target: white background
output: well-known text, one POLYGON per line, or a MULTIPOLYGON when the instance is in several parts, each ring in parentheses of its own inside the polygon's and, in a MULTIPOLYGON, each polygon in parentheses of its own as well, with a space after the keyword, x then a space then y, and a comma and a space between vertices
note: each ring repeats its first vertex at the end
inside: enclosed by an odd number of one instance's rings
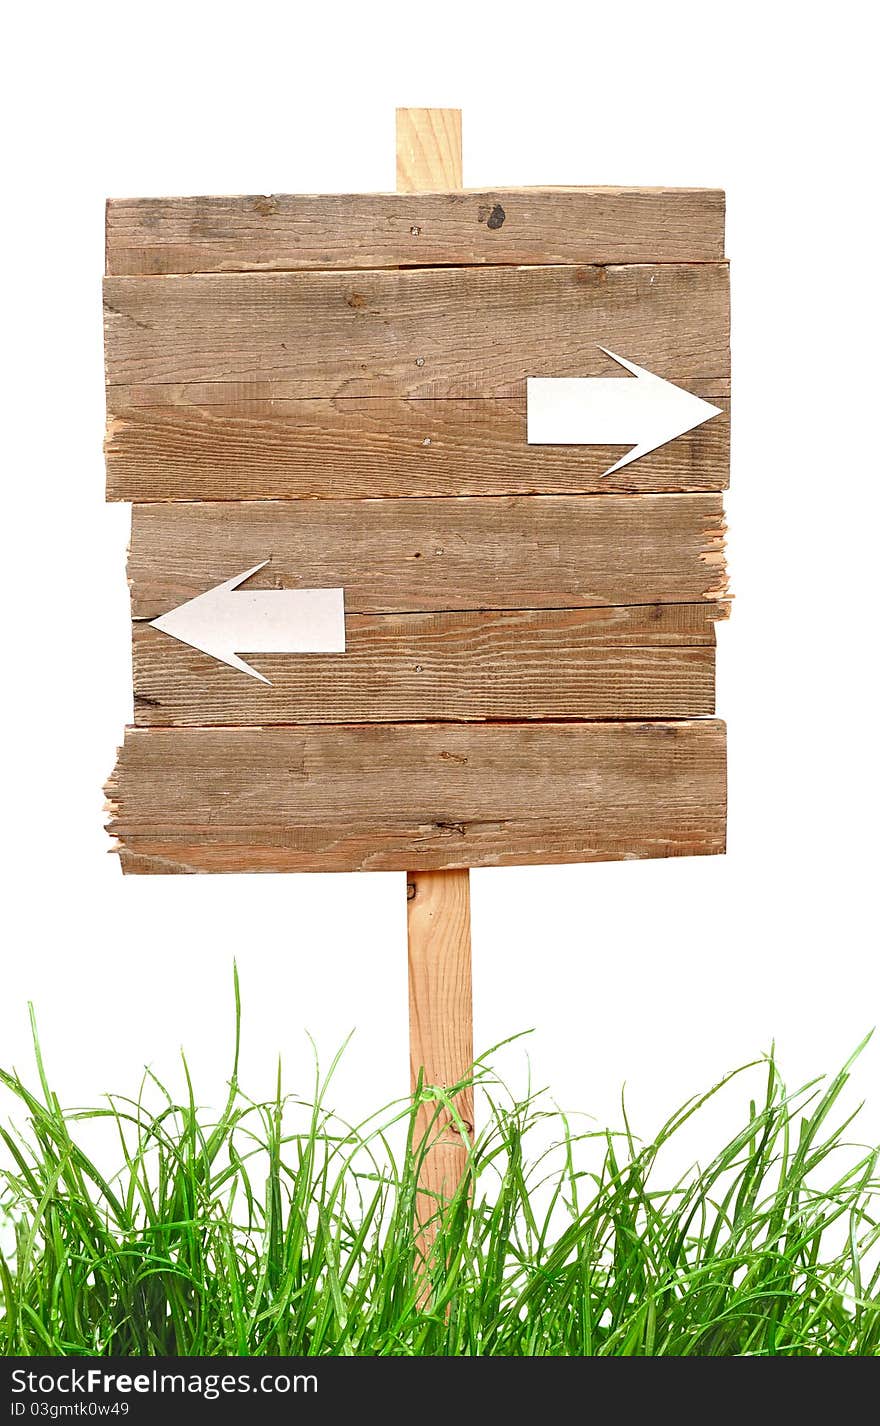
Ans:
MULTIPOLYGON (((202 1098, 217 1101, 230 1063, 231 959, 239 958, 245 1002, 244 1079, 251 1091, 269 1095, 279 1050, 290 1088, 307 1088, 310 1029, 325 1060, 354 1027, 336 1098, 354 1116, 407 1087, 404 875, 122 879, 102 828, 101 789, 131 707, 125 559, 129 510, 103 505, 101 304, 103 198, 123 195, 393 189, 394 105, 456 105, 464 108, 465 184, 655 184, 724 186, 728 192, 728 252, 733 261, 734 455, 729 503, 734 618, 719 630, 719 709, 730 727, 730 833, 728 858, 476 872, 472 877, 477 1047, 531 1026, 531 1073, 565 1105, 614 1120, 624 1079, 635 1124, 648 1132, 667 1108, 776 1040, 789 1080, 836 1067, 880 1016, 876 926, 877 291, 875 155, 869 145, 867 6, 631 4, 487 5, 90 5, 16 8, 5 71, 4 258, 4 854, 0 1064, 29 1066, 26 999, 35 1000, 52 1077, 68 1104, 135 1087, 145 1061, 172 1078, 178 1046, 186 1045, 202 1098)), ((879 1043, 857 1073, 874 1132, 880 1120, 879 1043)), ((524 1049, 504 1059, 515 1079, 527 1073, 524 1049)))

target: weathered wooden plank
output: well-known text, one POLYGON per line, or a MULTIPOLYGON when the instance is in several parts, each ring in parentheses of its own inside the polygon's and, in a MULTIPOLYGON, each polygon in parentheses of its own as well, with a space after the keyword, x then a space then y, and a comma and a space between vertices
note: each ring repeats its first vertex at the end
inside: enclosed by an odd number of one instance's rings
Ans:
MULTIPOLYGON (((687 634, 664 631, 664 643, 652 643, 651 610, 612 611, 642 617, 640 629, 631 617, 617 641, 602 642, 597 610, 538 610, 394 615, 348 615, 345 654, 297 656, 251 655, 249 662, 272 681, 268 687, 144 624, 134 624, 133 655, 135 721, 140 726, 308 723, 694 717, 714 712, 714 649, 707 638, 712 625, 696 629, 702 643, 686 644, 687 634)), ((695 606, 656 606, 661 612, 695 606)))
POLYGON ((606 478, 604 474, 626 448, 583 446, 531 446, 526 443, 526 398, 421 400, 386 398, 258 399, 223 387, 140 386, 110 389, 106 446, 108 499, 132 501, 339 497, 645 492, 724 489, 729 473, 729 400, 720 381, 691 381, 688 389, 722 407, 724 413, 606 478))
POLYGON ((108 275, 161 275, 205 272, 487 264, 628 263, 720 260, 724 254, 724 193, 708 189, 537 188, 418 194, 293 195, 116 199, 107 204, 106 245, 108 275))
POLYGON ((314 728, 130 729, 107 789, 111 816, 109 830, 119 839, 124 869, 137 872, 412 870, 721 853, 725 846, 725 734, 723 722, 369 725, 314 728))
POLYGON ((165 503, 134 506, 128 570, 134 618, 148 619, 268 559, 270 563, 250 580, 248 588, 344 587, 346 613, 396 613, 475 609, 535 609, 714 601, 724 596, 723 514, 720 494, 707 494, 435 499, 165 503))
POLYGON ((729 372, 727 264, 701 264, 519 268, 460 268, 402 271, 261 273, 105 279, 105 343, 108 386, 197 382, 282 383, 272 394, 289 398, 353 396, 468 397, 521 395, 526 376, 605 375, 616 369, 599 347, 606 346, 671 381, 727 379, 729 372))

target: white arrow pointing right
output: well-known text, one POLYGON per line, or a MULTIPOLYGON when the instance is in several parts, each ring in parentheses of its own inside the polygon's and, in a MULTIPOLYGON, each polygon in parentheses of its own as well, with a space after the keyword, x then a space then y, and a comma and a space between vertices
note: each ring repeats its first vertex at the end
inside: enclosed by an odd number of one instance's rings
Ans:
POLYGON ((719 408, 603 347, 599 348, 635 376, 635 381, 618 378, 527 378, 527 440, 528 444, 595 445, 632 445, 632 449, 603 474, 607 476, 721 413, 719 408))

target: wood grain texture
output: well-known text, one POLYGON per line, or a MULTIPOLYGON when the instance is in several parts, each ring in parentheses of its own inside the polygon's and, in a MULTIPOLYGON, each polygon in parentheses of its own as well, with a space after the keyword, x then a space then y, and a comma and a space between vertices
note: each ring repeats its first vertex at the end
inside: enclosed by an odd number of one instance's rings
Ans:
POLYGON ((104 282, 105 348, 108 386, 237 383, 243 396, 268 393, 271 399, 354 396, 415 397, 522 397, 525 377, 613 375, 617 367, 600 349, 603 344, 672 381, 723 380, 729 377, 728 274, 725 263, 664 265, 519 268, 459 268, 401 271, 260 273, 158 277, 108 277, 104 282))
MULTIPOLYGON (((469 871, 462 869, 439 872, 411 872, 407 879, 408 968, 411 1083, 450 1089, 471 1073, 473 1063, 472 998, 469 871)), ((464 1174, 467 1148, 454 1117, 436 1102, 422 1101, 417 1109, 413 1142, 432 1146, 420 1178, 421 1195, 416 1212, 426 1226, 419 1245, 425 1258, 434 1238, 429 1221, 436 1212, 438 1198, 451 1196, 464 1174)), ((472 1141, 474 1128, 473 1090, 468 1088, 454 1097, 455 1111, 472 1141)))
POLYGON ((173 385, 112 388, 109 393, 106 453, 108 499, 134 502, 279 498, 603 493, 720 490, 728 484, 730 423, 726 381, 689 381, 689 390, 721 407, 724 413, 606 478, 604 472, 622 456, 626 447, 570 446, 531 446, 526 443, 526 398, 419 400, 393 398, 279 399, 243 395, 220 384, 197 389, 173 385))
MULTIPOLYGON (((416 1094, 423 1074, 430 1083, 450 1087, 472 1073, 473 1045, 469 870, 407 872, 411 1090, 416 1094)), ((461 111, 397 109, 397 188, 402 191, 439 186, 462 187, 461 111)), ((441 1122, 420 1166, 415 1217, 422 1230, 417 1239, 417 1258, 427 1265, 432 1257, 436 1233, 432 1220, 440 1203, 453 1194, 466 1170, 466 1145, 458 1127, 441 1122)), ((416 1146, 420 1146, 435 1119, 435 1106, 426 1101, 420 1105, 416 1122, 416 1146)), ((459 1118, 473 1120, 473 1095, 467 1092, 457 1103, 459 1118)), ((423 1278, 420 1305, 427 1307, 431 1291, 423 1278)))
POLYGON ((166 275, 202 272, 275 271, 487 264, 518 265, 715 261, 724 257, 724 194, 716 189, 573 188, 511 189, 432 194, 266 195, 110 200, 106 215, 106 262, 108 275, 166 275))
POLYGON ((686 633, 663 632, 658 645, 652 626, 668 610, 692 610, 695 606, 681 605, 609 612, 642 617, 640 629, 634 617, 616 643, 611 619, 609 642, 603 642, 596 609, 498 612, 489 619, 481 612, 347 616, 345 654, 291 656, 252 655, 248 661, 271 681, 270 688, 142 623, 133 625, 134 716, 138 726, 364 722, 517 720, 670 717, 694 717, 713 713, 715 652, 702 627, 694 634, 705 641, 689 645, 686 633))
POLYGON ((448 108, 407 108, 396 109, 396 186, 398 193, 413 193, 429 191, 460 190, 463 185, 462 118, 460 110, 448 108))
POLYGON ((422 870, 456 867, 574 862, 720 853, 725 849, 725 726, 716 720, 537 724, 448 724, 335 726, 323 728, 130 728, 107 789, 111 816, 108 830, 117 837, 124 870, 149 873, 422 870))
POLYGON ((715 601, 725 594, 722 497, 708 494, 460 499, 149 504, 134 506, 128 570, 134 618, 149 619, 267 559, 271 561, 245 588, 344 587, 346 613, 395 613, 476 609, 533 609, 715 601))

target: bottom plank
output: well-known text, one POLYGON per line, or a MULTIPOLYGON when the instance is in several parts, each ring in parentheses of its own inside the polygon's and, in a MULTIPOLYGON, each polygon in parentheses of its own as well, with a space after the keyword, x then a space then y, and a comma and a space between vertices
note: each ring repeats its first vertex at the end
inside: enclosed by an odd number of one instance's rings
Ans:
POLYGON ((108 788, 110 822, 125 872, 152 873, 409 870, 605 860, 721 853, 725 842, 725 726, 717 720, 527 724, 451 724, 206 728, 129 728, 108 788))

